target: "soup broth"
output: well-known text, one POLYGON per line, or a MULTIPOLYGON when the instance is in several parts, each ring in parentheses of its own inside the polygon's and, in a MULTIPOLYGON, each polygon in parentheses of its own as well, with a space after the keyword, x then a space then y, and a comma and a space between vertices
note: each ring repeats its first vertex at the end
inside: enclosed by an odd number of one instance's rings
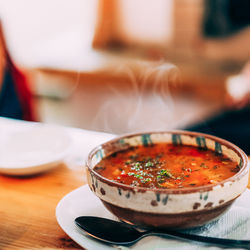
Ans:
POLYGON ((215 184, 232 176, 240 170, 238 164, 224 155, 215 153, 214 151, 201 149, 191 146, 180 145, 176 146, 172 144, 163 143, 159 143, 151 146, 143 146, 143 145, 130 148, 126 150, 115 153, 101 160, 94 168, 95 171, 104 177, 113 181, 133 186, 153 188, 163 188, 168 189, 173 188, 196 187, 211 184, 215 184))

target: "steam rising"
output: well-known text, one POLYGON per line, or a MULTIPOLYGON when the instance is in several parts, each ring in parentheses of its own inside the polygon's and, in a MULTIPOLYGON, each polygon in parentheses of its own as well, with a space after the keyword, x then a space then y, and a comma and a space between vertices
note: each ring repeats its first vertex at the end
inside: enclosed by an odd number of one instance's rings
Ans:
POLYGON ((93 122, 93 128, 99 130, 118 134, 125 133, 147 131, 163 130, 172 128, 173 124, 174 108, 174 102, 169 89, 169 83, 171 80, 171 84, 176 83, 178 78, 178 70, 173 64, 167 63, 157 63, 157 64, 142 62, 138 62, 125 68, 120 66, 115 73, 121 74, 128 80, 126 84, 122 83, 118 83, 109 87, 109 96, 108 98, 99 110, 93 122))

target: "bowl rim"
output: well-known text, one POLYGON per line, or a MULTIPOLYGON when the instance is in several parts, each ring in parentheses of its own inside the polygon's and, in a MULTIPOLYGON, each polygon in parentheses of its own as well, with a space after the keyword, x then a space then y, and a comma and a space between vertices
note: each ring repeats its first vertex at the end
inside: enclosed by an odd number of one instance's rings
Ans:
POLYGON ((96 176, 99 180, 112 186, 116 186, 123 189, 134 191, 148 192, 150 191, 158 193, 175 194, 182 194, 200 192, 204 192, 212 190, 215 186, 224 186, 225 183, 230 182, 234 182, 242 177, 247 174, 249 167, 249 161, 247 156, 244 151, 234 144, 224 139, 208 134, 203 133, 184 130, 167 130, 163 131, 152 131, 150 132, 146 131, 133 133, 129 133, 118 136, 99 145, 94 148, 89 152, 88 157, 86 162, 86 166, 90 172, 96 176), (113 181, 104 177, 95 171, 94 170, 94 166, 92 169, 91 164, 92 158, 99 149, 103 148, 103 146, 121 139, 133 137, 142 135, 144 134, 175 134, 186 135, 195 137, 200 136, 207 138, 220 143, 220 144, 225 146, 233 150, 242 160, 242 167, 239 172, 236 173, 231 177, 214 184, 207 185, 195 187, 188 187, 168 189, 160 188, 152 188, 133 186, 128 185, 113 181))

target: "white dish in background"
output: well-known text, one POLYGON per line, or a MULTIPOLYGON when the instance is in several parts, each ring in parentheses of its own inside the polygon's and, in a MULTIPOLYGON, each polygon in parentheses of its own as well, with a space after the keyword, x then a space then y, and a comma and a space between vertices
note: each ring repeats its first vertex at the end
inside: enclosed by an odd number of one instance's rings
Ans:
MULTIPOLYGON (((131 247, 119 246, 114 246, 105 244, 92 238, 83 232, 80 232, 76 227, 74 223, 74 219, 79 216, 97 216, 117 220, 104 206, 98 198, 92 193, 87 184, 71 192, 62 198, 56 208, 56 217, 58 223, 65 233, 82 247, 91 250, 101 250, 122 249, 145 250, 159 249, 198 250, 203 250, 208 249, 208 246, 192 243, 185 241, 171 240, 154 236, 145 237, 132 246, 131 247)), ((250 234, 248 229, 250 224, 249 206, 250 190, 248 190, 234 203, 238 206, 234 205, 218 222, 207 224, 200 233, 202 235, 216 237, 224 237, 237 238, 239 233, 241 237, 247 237, 243 239, 248 239, 250 234), (240 234, 247 234, 243 236, 240 234)), ((222 248, 210 246, 209 249, 220 249, 222 248)))
POLYGON ((12 131, 7 133, 2 129, 0 136, 0 172, 5 174, 14 175, 28 175, 35 174, 49 170, 59 165, 59 163, 63 161, 69 149, 71 143, 71 139, 63 129, 59 127, 42 124, 35 124, 19 131, 12 131))

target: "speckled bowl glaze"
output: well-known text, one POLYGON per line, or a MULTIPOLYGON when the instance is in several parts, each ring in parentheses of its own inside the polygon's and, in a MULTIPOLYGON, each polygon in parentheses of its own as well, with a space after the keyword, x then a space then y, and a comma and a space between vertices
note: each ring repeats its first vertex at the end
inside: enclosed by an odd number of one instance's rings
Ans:
POLYGON ((194 132, 180 131, 170 131, 166 132, 157 132, 125 135, 107 142, 95 148, 89 155, 87 163, 87 175, 89 187, 98 198, 102 201, 106 208, 120 219, 132 224, 147 227, 182 228, 189 228, 201 226, 217 218, 229 209, 234 200, 242 194, 247 186, 248 180, 249 162, 247 157, 243 151, 236 146, 229 142, 213 136, 194 132), (151 144, 160 143, 163 142, 171 143, 177 145, 192 145, 200 148, 213 150, 219 154, 223 154, 227 156, 238 163, 241 170, 230 178, 218 183, 199 187, 195 187, 176 189, 155 189, 134 187, 114 182, 101 176, 97 173, 93 169, 98 162, 105 157, 115 152, 127 149, 132 146, 141 145, 149 146, 151 144))

